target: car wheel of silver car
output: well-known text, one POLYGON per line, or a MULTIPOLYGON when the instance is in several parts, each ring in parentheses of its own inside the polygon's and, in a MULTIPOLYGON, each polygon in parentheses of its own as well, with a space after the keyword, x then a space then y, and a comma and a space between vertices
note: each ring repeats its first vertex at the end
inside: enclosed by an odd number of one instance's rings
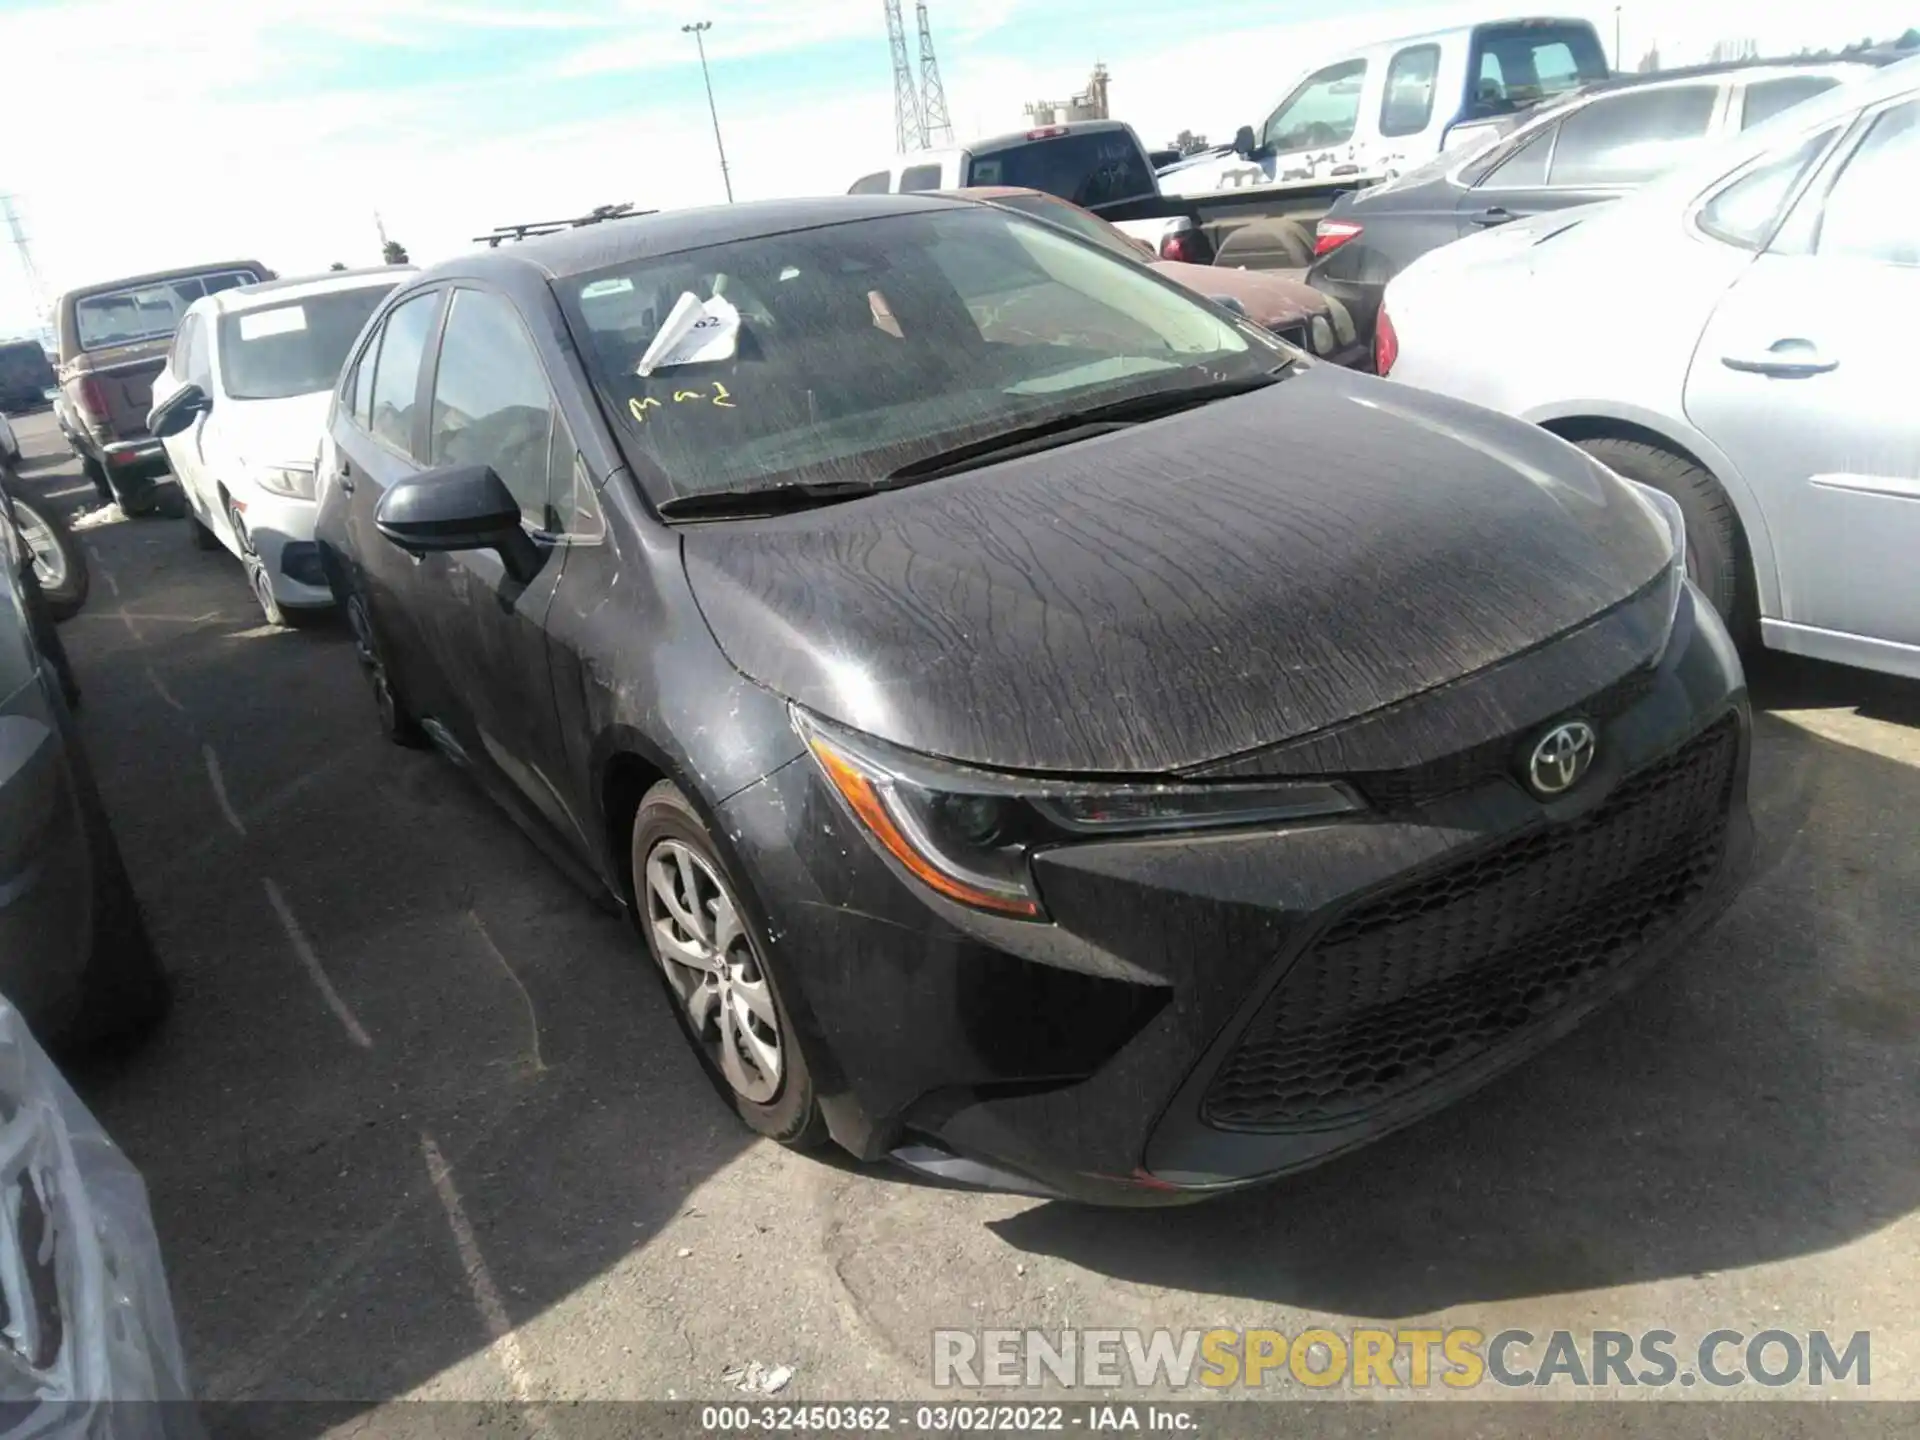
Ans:
POLYGON ((1688 576, 1737 635, 1746 629, 1751 612, 1746 587, 1745 543, 1737 515, 1728 497, 1713 476, 1691 460, 1649 443, 1603 436, 1579 442, 1581 448, 1619 474, 1668 494, 1679 503, 1686 520, 1688 576))
POLYGON ((798 1148, 810 1148, 826 1138, 809 1070, 767 962, 768 946, 696 812, 676 785, 661 781, 644 796, 634 820, 631 855, 635 915, 671 999, 677 1020, 716 1086, 751 1127, 770 1138, 798 1148))

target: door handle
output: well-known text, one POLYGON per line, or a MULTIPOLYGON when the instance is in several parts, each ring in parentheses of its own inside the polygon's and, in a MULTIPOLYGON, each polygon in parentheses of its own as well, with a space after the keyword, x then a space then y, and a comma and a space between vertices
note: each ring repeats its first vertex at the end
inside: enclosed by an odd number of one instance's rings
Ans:
POLYGON ((1801 378, 1828 373, 1838 368, 1839 362, 1822 356, 1813 343, 1799 339, 1788 339, 1776 342, 1765 351, 1747 354, 1726 354, 1722 356, 1722 364, 1731 370, 1776 378, 1801 378))
POLYGON ((1508 223, 1518 217, 1501 206, 1494 206, 1470 216, 1471 224, 1482 227, 1492 227, 1508 223))

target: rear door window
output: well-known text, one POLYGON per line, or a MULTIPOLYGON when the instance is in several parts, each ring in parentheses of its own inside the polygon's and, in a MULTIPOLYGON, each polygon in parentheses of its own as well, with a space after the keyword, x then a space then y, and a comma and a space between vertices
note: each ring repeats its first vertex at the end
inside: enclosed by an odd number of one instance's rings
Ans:
POLYGON ((1821 206, 1813 248, 1821 256, 1904 266, 1920 266, 1920 213, 1912 201, 1911 180, 1920 164, 1920 101, 1909 101, 1882 112, 1837 175, 1821 206))
POLYGON ((1126 131, 1074 132, 1010 147, 972 160, 967 181, 970 186, 999 185, 1039 190, 1087 208, 1155 193, 1155 182, 1143 152, 1126 131))
POLYGON ((900 193, 918 192, 941 188, 942 173, 938 164, 912 166, 903 171, 900 182, 900 193))
POLYGON ((1835 130, 1829 129, 1814 135, 1790 152, 1765 161, 1723 187, 1702 205, 1695 223, 1704 233, 1729 244, 1756 251, 1766 246, 1803 174, 1824 154, 1834 138, 1835 130))
POLYGON ((1793 75, 1755 82, 1745 87, 1740 123, 1743 130, 1769 119, 1794 105, 1834 87, 1838 82, 1835 77, 1822 75, 1793 75))
POLYGON ((1309 76, 1266 121, 1261 138, 1262 146, 1279 154, 1347 143, 1357 128, 1366 68, 1365 60, 1354 59, 1329 66, 1309 76))
POLYGON ((855 182, 848 193, 853 195, 876 194, 885 194, 890 192, 891 184, 891 172, 883 171, 863 177, 855 182))
POLYGON ((1409 136, 1423 132, 1432 120, 1435 86, 1441 51, 1439 45, 1420 45, 1401 50, 1390 61, 1387 70, 1379 124, 1380 134, 1387 137, 1409 136))
POLYGON ((1571 91, 1579 86, 1607 78, 1611 68, 1592 26, 1582 22, 1548 22, 1481 26, 1476 33, 1468 72, 1472 93, 1467 97, 1469 115, 1499 115, 1571 91))
POLYGON ((1505 149, 1503 154, 1488 157, 1488 161, 1472 167, 1462 175, 1475 188, 1518 189, 1539 187, 1545 184, 1548 158, 1552 150, 1552 139, 1557 127, 1550 124, 1539 127, 1505 149))
POLYGON ((435 291, 406 300, 389 315, 381 337, 370 401, 372 434, 403 455, 412 456, 415 413, 422 361, 440 297, 435 291))
POLYGON ((1718 86, 1703 84, 1632 90, 1597 98, 1562 121, 1548 171, 1548 183, 1555 186, 1614 187, 1638 184, 1670 168, 1704 140, 1719 100, 1718 86))

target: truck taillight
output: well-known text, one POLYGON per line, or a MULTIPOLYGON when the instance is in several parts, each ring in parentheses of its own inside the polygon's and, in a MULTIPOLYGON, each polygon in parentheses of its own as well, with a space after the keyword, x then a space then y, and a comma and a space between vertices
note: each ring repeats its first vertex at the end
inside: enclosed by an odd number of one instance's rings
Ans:
POLYGON ((1162 236, 1160 247, 1160 259, 1188 263, 1197 263, 1198 252, 1194 232, 1188 230, 1170 233, 1162 236))
POLYGON ((1056 138, 1071 133, 1066 125, 1053 125, 1030 130, 1025 137, 1028 141, 1036 141, 1049 138, 1056 138))
POLYGON ((1314 253, 1316 258, 1332 251, 1362 233, 1363 226, 1357 222, 1329 219, 1321 219, 1316 226, 1314 253))
POLYGON ((1399 350, 1398 336, 1384 303, 1378 314, 1373 344, 1374 372, 1381 376, 1387 376, 1397 361, 1399 350))
POLYGON ((79 379, 76 400, 77 407, 85 417, 104 422, 109 417, 109 408, 105 393, 98 379, 90 375, 79 379))

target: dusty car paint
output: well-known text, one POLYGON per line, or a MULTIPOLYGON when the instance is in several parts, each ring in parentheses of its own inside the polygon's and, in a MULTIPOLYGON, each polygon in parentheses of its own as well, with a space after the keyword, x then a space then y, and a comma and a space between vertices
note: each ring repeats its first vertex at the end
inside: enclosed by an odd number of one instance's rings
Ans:
MULTIPOLYGON (((448 262, 396 294, 383 312, 463 284, 510 297, 534 340, 594 491, 593 533, 549 549, 533 578, 513 581, 491 551, 404 556, 375 530, 380 495, 421 468, 352 421, 350 361, 322 455, 320 535, 340 593, 369 599, 396 679, 435 735, 573 873, 616 905, 628 903, 634 804, 661 778, 686 792, 763 943, 832 1137, 857 1156, 937 1166, 985 1184, 1123 1203, 1191 1197, 1314 1163, 1423 1115, 1547 1043, 1695 934, 1737 890, 1749 858, 1745 684, 1726 631, 1682 581, 1668 535, 1622 482, 1531 427, 1328 367, 1303 366, 1268 389, 1040 454, 785 518, 662 524, 585 379, 553 279, 729 238, 903 213, 949 200, 855 197, 654 217, 448 262), (1230 1131, 1206 1119, 1206 1092, 1281 981, 1347 913, 1434 870, 1481 865, 1544 843, 1605 848, 1635 779, 1704 747, 1684 796, 1633 818, 1635 883, 1660 883, 1669 828, 1696 847, 1684 888, 1623 956, 1521 1026, 1385 1105, 1315 1131, 1230 1131), (1295 824, 1050 842, 1030 857, 1043 918, 989 915, 904 879, 795 733, 793 704, 883 740, 1002 775, 1312 777, 1355 787, 1366 812, 1295 824), (1550 802, 1523 789, 1512 768, 1543 724, 1588 715, 1603 737, 1589 782, 1550 802)), ((1564 903, 1581 923, 1611 895, 1574 877, 1564 903)), ((1499 944, 1466 888, 1459 916, 1478 944, 1499 944)), ((1417 951, 1443 972, 1457 945, 1417 951)))

